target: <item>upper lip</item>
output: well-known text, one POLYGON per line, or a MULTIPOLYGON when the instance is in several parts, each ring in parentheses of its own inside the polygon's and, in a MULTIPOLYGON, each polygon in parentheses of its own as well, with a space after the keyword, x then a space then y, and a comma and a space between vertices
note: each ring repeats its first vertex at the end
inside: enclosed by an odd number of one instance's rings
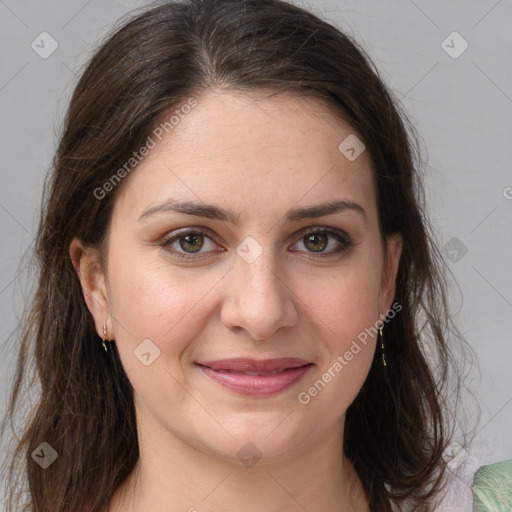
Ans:
POLYGON ((214 370, 248 371, 266 371, 283 370, 291 368, 295 368, 304 366, 310 363, 301 359, 295 358, 280 358, 260 360, 247 358, 234 358, 230 359, 226 359, 197 363, 203 366, 206 366, 214 370))

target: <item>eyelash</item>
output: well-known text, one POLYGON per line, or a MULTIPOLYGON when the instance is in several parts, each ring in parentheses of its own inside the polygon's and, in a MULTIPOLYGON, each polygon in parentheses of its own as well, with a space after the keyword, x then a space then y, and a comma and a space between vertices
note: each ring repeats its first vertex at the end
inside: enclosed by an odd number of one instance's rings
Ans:
MULTIPOLYGON (((307 236, 313 234, 323 234, 331 236, 340 244, 337 249, 325 253, 319 252, 318 253, 310 252, 309 259, 322 259, 347 252, 354 244, 350 238, 337 230, 330 228, 311 228, 302 234, 298 241, 302 241, 307 236)), ((200 234, 205 236, 215 243, 210 235, 208 230, 201 228, 196 228, 192 229, 188 228, 186 231, 182 231, 162 240, 161 246, 178 257, 185 259, 192 260, 201 258, 201 256, 196 256, 193 254, 201 254, 200 252, 196 253, 190 253, 182 252, 170 247, 176 241, 188 235, 193 235, 200 234)), ((293 252, 302 252, 293 250, 293 252)))

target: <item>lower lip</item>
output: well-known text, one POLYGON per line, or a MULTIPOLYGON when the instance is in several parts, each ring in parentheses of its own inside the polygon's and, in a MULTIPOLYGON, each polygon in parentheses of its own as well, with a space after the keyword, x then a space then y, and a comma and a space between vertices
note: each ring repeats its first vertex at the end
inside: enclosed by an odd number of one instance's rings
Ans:
POLYGON ((208 367, 200 365, 202 371, 209 377, 216 382, 229 389, 243 395, 254 396, 270 396, 281 392, 290 387, 300 380, 311 368, 312 364, 297 368, 289 369, 277 374, 264 376, 262 375, 249 375, 225 372, 225 371, 214 370, 208 367))

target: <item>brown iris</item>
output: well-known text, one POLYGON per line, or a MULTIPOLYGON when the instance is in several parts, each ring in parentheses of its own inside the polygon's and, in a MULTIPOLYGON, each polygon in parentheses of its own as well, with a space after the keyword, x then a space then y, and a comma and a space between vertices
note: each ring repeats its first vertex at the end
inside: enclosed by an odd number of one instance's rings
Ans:
POLYGON ((305 235, 304 240, 305 246, 309 249, 315 252, 319 252, 325 249, 328 243, 328 235, 320 233, 320 234, 314 233, 316 234, 305 235))
POLYGON ((194 253, 199 251, 202 247, 204 243, 204 236, 200 233, 196 233, 192 234, 188 234, 184 236, 180 237, 180 247, 185 251, 194 253))

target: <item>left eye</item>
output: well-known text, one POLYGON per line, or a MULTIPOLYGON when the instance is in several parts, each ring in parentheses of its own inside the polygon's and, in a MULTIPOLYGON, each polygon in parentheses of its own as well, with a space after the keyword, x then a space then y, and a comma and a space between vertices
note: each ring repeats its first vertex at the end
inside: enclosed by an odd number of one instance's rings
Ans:
POLYGON ((332 230, 317 230, 315 231, 311 231, 301 237, 301 238, 297 244, 302 243, 307 252, 324 256, 342 252, 350 248, 351 244, 350 240, 342 235, 342 234, 332 230))

